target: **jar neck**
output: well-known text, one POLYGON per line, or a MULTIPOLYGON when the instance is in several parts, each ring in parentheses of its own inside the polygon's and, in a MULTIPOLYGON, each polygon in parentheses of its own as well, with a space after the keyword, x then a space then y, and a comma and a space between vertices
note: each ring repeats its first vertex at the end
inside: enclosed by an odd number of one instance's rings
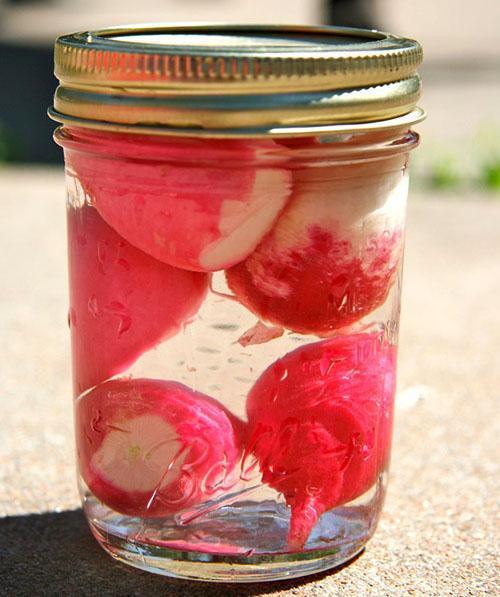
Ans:
POLYGON ((227 165, 233 162, 238 165, 261 165, 286 164, 291 167, 337 163, 353 163, 379 161, 388 158, 406 155, 420 143, 418 134, 407 128, 368 131, 359 133, 318 135, 307 137, 219 138, 204 137, 200 138, 177 136, 148 135, 132 133, 112 132, 96 129, 61 126, 54 133, 55 141, 67 151, 77 151, 95 154, 105 158, 179 162, 184 164, 227 165))

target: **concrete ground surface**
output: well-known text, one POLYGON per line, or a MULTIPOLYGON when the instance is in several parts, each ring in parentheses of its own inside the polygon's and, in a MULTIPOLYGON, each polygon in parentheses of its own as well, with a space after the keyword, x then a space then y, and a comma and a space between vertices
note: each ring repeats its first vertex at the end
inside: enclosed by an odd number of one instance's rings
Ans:
POLYGON ((404 288, 395 441, 389 493, 379 529, 363 554, 340 570, 300 580, 271 584, 238 586, 188 583, 149 575, 111 561, 91 538, 80 510, 75 485, 66 308, 64 194, 61 170, 5 168, 0 169, 1 245, 0 333, 2 339, 0 437, 0 596, 47 595, 95 596, 210 595, 362 596, 367 595, 494 595, 500 588, 497 583, 495 519, 499 480, 497 457, 499 452, 498 401, 500 390, 500 309, 500 201, 474 196, 463 202, 451 197, 413 196, 410 202, 404 288))

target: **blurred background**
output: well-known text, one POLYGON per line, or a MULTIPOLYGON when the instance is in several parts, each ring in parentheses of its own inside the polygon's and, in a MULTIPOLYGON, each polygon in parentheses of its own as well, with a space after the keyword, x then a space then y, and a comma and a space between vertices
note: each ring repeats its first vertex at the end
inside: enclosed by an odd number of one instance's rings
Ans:
POLYGON ((418 38, 425 50, 425 63, 421 71, 424 78, 425 93, 421 103, 430 116, 420 128, 424 140, 422 149, 416 155, 413 171, 414 185, 459 194, 478 191, 495 192, 500 189, 500 118, 497 111, 500 101, 500 46, 498 42, 500 15, 500 0, 423 0, 418 2, 407 0, 239 0, 122 0, 118 3, 111 0, 0 0, 0 79, 2 86, 0 97, 0 162, 62 163, 62 155, 51 139, 52 123, 45 117, 45 108, 50 105, 56 82, 52 74, 52 43, 57 35, 77 30, 129 23, 161 21, 199 21, 208 20, 276 23, 282 22, 311 24, 325 23, 376 28, 418 38))
MULTIPOLYGON (((183 588, 165 589, 164 579, 145 578, 105 560, 88 535, 80 512, 75 483, 66 305, 67 301, 64 192, 61 149, 52 142, 53 122, 45 115, 55 90, 52 53, 53 40, 60 34, 103 26, 156 21, 225 21, 311 24, 326 23, 378 28, 418 39, 424 47, 422 107, 429 113, 426 121, 416 127, 423 140, 420 149, 413 151, 399 361, 395 446, 389 494, 383 521, 365 555, 332 577, 320 577, 298 592, 309 595, 494 595, 497 533, 494 523, 498 507, 500 418, 495 417, 499 397, 500 297, 500 0, 208 0, 0 0, 0 241, 0 337, 2 341, 0 431, 0 595, 180 595, 183 588)), ((221 595, 206 588, 206 595, 221 595)))

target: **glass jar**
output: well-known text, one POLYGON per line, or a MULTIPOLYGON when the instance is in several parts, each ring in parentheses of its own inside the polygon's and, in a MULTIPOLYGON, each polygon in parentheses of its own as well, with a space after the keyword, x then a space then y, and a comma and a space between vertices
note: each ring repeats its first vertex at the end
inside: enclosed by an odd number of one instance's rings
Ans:
POLYGON ((421 84, 415 71, 422 57, 418 43, 385 34, 348 29, 208 26, 162 27, 75 34, 57 40, 56 73, 61 83, 50 115, 63 124, 54 135, 64 151, 66 161, 70 303, 76 439, 82 504, 94 536, 113 557, 150 571, 184 578, 238 582, 282 579, 314 573, 343 563, 361 550, 376 528, 385 493, 391 441, 409 151, 419 142, 410 126, 423 118, 415 105, 421 84))

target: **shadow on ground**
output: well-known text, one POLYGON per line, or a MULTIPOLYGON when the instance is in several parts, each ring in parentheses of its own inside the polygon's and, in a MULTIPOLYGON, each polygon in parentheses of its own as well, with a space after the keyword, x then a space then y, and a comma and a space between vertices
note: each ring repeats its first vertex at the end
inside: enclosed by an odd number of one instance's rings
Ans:
POLYGON ((332 572, 301 579, 276 583, 233 585, 210 583, 194 583, 148 574, 121 564, 106 556, 91 535, 81 509, 59 513, 34 514, 0 519, 0 594, 5 597, 30 595, 113 596, 134 596, 165 595, 194 597, 263 595, 277 591, 291 589, 325 577, 332 572))

